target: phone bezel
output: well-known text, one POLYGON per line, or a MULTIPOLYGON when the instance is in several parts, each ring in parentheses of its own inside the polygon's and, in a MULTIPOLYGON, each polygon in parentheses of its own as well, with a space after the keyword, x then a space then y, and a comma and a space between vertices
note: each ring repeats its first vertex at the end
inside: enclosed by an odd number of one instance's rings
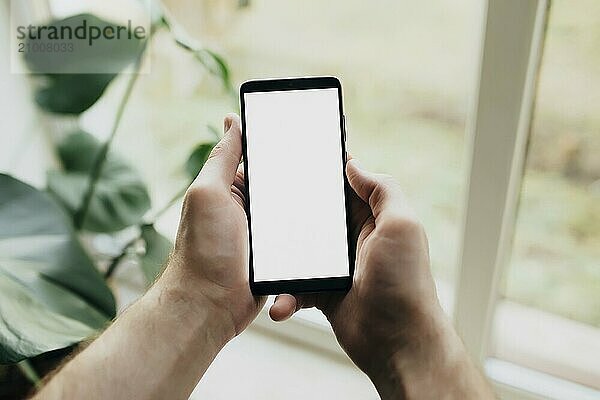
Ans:
POLYGON ((343 105, 342 89, 340 81, 335 77, 311 77, 251 80, 243 83, 240 88, 240 110, 242 126, 242 147, 244 163, 245 195, 245 208, 248 222, 249 244, 249 281, 251 292, 255 295, 264 295, 286 293, 294 293, 349 290, 353 281, 355 258, 355 247, 351 232, 351 221, 350 202, 352 190, 348 182, 345 166, 347 160, 345 120, 343 105), (335 88, 338 92, 341 154, 344 183, 344 192, 349 269, 349 276, 337 277, 311 278, 287 280, 254 281, 253 253, 250 202, 249 184, 248 175, 249 160, 247 154, 245 106, 245 93, 318 89, 328 89, 335 88))

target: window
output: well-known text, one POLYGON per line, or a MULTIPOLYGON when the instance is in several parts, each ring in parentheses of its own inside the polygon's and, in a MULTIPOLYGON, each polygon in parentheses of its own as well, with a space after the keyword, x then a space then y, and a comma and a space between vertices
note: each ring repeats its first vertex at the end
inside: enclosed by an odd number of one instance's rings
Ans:
POLYGON ((551 8, 547 30, 516 224, 512 256, 500 288, 504 300, 497 311, 495 332, 497 336, 495 353, 498 357, 600 389, 600 258, 600 113, 600 31, 596 28, 600 17, 600 4, 592 1, 554 1, 551 8), (514 326, 520 326, 521 335, 514 337, 514 326))
POLYGON ((600 117, 598 109, 600 101, 600 32, 597 27, 600 10, 599 2, 587 1, 570 2, 556 1, 552 6, 538 87, 538 91, 515 235, 512 261, 503 291, 508 298, 600 328, 600 158, 600 117))

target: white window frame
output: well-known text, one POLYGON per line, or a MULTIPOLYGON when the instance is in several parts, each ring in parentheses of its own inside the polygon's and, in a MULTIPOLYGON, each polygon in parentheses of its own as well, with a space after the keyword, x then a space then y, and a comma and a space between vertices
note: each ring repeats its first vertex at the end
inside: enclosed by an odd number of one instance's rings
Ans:
POLYGON ((467 153, 470 165, 464 214, 459 276, 457 282, 454 318, 455 324, 467 348, 473 357, 482 362, 487 357, 490 326, 498 292, 498 279, 506 264, 506 256, 510 247, 519 196, 535 91, 535 86, 543 43, 548 0, 488 0, 485 13, 480 58, 479 80, 468 131, 470 147, 467 153))
MULTIPOLYGON (((550 0, 488 0, 484 18, 480 59, 479 79, 468 132, 470 140, 468 189, 465 202, 459 277, 455 294, 454 323, 472 357, 482 364, 503 399, 596 399, 599 395, 598 391, 514 364, 489 357, 493 318, 499 299, 498 284, 501 274, 508 266, 523 175, 541 58, 547 26, 550 0)), ((521 328, 515 325, 515 332, 521 328)))
MULTIPOLYGON (((498 300, 498 282, 500 274, 507 267, 523 173, 539 66, 542 52, 550 0, 485 0, 478 73, 473 95, 472 111, 469 116, 467 133, 470 145, 466 152, 468 159, 468 184, 464 199, 464 213, 459 264, 460 268, 454 299, 454 322, 470 354, 484 367, 501 399, 520 400, 557 399, 584 400, 597 398, 598 392, 567 381, 499 360, 488 358, 492 320, 498 300), (545 391, 539 388, 551 388, 545 391)), ((323 355, 342 362, 350 362, 327 325, 301 318, 294 318, 284 323, 273 324, 264 309, 249 329, 313 348, 323 355)), ((23 11, 36 14, 49 12, 47 1, 23 0, 23 11)))

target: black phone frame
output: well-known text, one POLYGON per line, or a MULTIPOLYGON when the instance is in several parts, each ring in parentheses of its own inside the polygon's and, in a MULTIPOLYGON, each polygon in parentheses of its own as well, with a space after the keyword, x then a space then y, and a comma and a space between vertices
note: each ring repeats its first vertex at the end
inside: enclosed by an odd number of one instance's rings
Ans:
POLYGON ((353 280, 356 250, 351 228, 351 220, 350 199, 353 192, 349 184, 345 168, 347 160, 345 118, 343 107, 342 87, 338 78, 330 76, 310 77, 250 80, 243 83, 240 88, 240 102, 242 134, 242 148, 244 164, 245 196, 245 209, 248 223, 249 245, 249 283, 251 291, 254 295, 266 295, 286 293, 299 293, 333 291, 346 291, 350 289, 353 280), (342 167, 344 182, 344 191, 349 268, 349 276, 337 277, 313 278, 286 280, 260 281, 254 282, 253 253, 250 205, 249 177, 248 170, 250 160, 247 155, 246 125, 245 110, 245 94, 258 92, 289 91, 317 89, 329 89, 334 88, 338 90, 338 96, 340 127, 340 137, 342 156, 342 167))

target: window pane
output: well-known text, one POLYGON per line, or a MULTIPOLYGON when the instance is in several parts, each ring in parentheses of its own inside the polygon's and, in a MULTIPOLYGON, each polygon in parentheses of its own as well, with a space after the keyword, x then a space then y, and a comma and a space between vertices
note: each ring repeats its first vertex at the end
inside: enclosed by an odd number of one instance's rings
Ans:
MULTIPOLYGON (((532 353, 527 362, 533 366, 589 384, 600 382, 600 347, 584 343, 589 340, 600 344, 600 31, 600 2, 592 1, 561 1, 552 2, 538 88, 538 92, 516 227, 511 263, 503 285, 503 295, 512 301, 562 316, 526 313, 533 324, 539 327, 551 321, 552 330, 536 332, 537 337, 520 337, 521 342, 550 344, 546 346, 536 346, 542 354, 535 355, 531 347, 525 350, 524 343, 515 347, 532 353)), ((499 314, 508 314, 513 305, 504 305, 499 314)), ((515 353, 508 352, 502 356, 524 359, 515 353)))

